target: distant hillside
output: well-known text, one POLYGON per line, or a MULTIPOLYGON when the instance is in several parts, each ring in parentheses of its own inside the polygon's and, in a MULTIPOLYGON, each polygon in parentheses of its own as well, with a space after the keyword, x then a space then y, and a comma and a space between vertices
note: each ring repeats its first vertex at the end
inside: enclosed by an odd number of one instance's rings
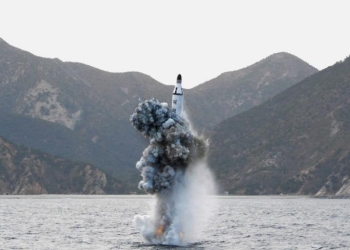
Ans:
MULTIPOLYGON (((7 44, 4 40, 0 39, 0 135, 15 143, 38 149, 58 156, 76 161, 87 162, 135 187, 140 175, 135 168, 135 162, 140 158, 147 141, 129 124, 129 117, 138 104, 140 100, 154 98, 170 103, 173 87, 161 84, 145 74, 135 72, 121 73, 109 73, 83 64, 62 62, 58 59, 50 59, 38 57, 7 44)), ((260 103, 270 97, 316 71, 311 66, 291 55, 283 53, 274 55, 246 69, 224 74, 213 80, 185 92, 186 107, 192 118, 197 129, 202 130, 217 124, 229 117, 260 103), (240 104, 227 104, 228 100, 232 100, 234 94, 240 104)))
POLYGON ((259 105, 270 98, 290 87, 294 84, 317 72, 318 70, 297 57, 287 53, 276 53, 246 68, 235 71, 223 73, 219 76, 188 91, 186 98, 186 104, 189 106, 191 117, 195 125, 200 128, 209 128, 218 124, 228 118, 243 112, 255 106, 259 105))
POLYGON ((287 193, 350 196, 350 114, 350 61, 348 57, 344 62, 338 63, 310 77, 295 85, 261 105, 237 116, 228 119, 216 126, 212 134, 210 156, 210 164, 216 172, 223 188, 237 194, 272 194, 287 193))
POLYGON ((73 162, 52 156, 48 154, 22 146, 17 146, 7 141, 0 137, 0 194, 73 194, 114 194, 126 191, 116 180, 105 174, 92 165, 81 163, 73 162))
POLYGON ((43 151, 80 161, 88 161, 97 165, 109 173, 114 174, 129 172, 136 172, 134 166, 145 146, 144 139, 132 127, 129 123, 129 117, 138 103, 145 95, 154 96, 166 96, 165 91, 168 95, 168 102, 171 97, 171 87, 167 87, 157 82, 148 76, 135 72, 115 74, 104 72, 85 65, 70 63, 64 63, 56 59, 47 59, 38 57, 13 47, 0 40, 0 112, 7 117, 0 122, 7 125, 1 128, 3 136, 15 142, 30 146, 34 146, 43 151))

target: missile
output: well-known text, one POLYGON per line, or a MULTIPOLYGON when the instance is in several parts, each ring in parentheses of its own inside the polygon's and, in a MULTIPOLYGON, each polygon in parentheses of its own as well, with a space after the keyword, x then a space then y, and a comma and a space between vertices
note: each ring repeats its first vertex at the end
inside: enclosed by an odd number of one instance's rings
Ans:
POLYGON ((180 74, 177 77, 177 79, 173 93, 172 100, 172 111, 174 112, 181 117, 182 117, 183 105, 183 97, 182 82, 182 78, 180 74))

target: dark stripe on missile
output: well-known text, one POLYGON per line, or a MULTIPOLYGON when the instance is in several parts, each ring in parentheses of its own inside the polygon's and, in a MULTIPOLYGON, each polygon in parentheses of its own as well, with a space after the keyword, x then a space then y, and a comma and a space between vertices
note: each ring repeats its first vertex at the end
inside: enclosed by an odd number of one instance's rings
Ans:
POLYGON ((183 95, 183 93, 179 94, 180 93, 173 93, 173 95, 183 95))

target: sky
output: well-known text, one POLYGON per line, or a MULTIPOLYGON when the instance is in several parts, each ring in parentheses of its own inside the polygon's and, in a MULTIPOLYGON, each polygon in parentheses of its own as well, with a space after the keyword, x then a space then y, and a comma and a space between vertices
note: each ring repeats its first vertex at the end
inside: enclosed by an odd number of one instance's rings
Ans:
POLYGON ((81 62, 106 71, 115 72, 137 71, 148 75, 164 84, 174 84, 178 73, 182 73, 183 87, 190 88, 214 78, 224 72, 237 70, 248 66, 274 53, 289 52, 321 70, 350 56, 350 17, 349 13, 350 1, 296 0, 236 0, 218 0, 214 1, 198 0, 109 0, 0 0, 1 13, 0 18, 0 37, 12 45, 41 57, 58 58, 63 61, 81 62))

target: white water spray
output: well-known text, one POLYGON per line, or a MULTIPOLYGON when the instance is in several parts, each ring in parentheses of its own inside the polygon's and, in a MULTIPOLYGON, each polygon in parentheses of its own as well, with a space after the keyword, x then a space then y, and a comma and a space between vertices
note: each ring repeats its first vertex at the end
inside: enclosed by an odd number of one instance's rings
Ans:
POLYGON ((143 178, 138 187, 155 196, 156 200, 154 209, 150 215, 140 216, 135 216, 134 223, 146 240, 151 244, 184 245, 197 240, 212 210, 214 200, 207 195, 214 194, 216 189, 212 175, 206 164, 205 160, 208 144, 204 139, 199 137, 190 127, 188 122, 171 111, 165 103, 160 103, 154 99, 141 102, 130 118, 133 126, 150 139, 150 144, 144 151, 140 161, 135 165, 140 171, 143 178))

